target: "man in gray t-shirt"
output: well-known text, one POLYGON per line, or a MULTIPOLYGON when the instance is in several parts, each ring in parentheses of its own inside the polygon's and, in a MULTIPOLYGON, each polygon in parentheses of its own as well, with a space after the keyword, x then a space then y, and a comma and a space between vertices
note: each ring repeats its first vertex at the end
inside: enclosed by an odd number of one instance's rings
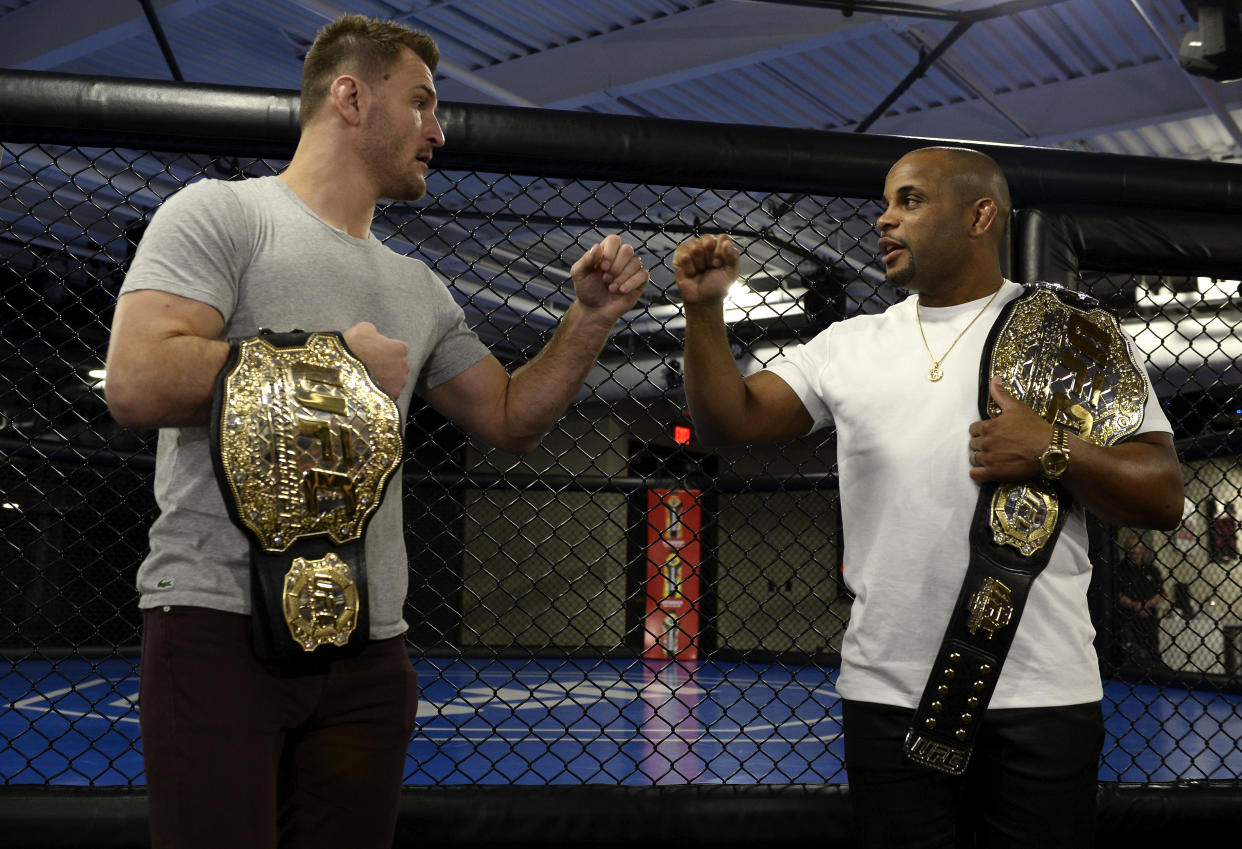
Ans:
POLYGON ((113 324, 106 388, 111 414, 124 426, 160 429, 155 484, 160 511, 138 579, 144 627, 140 701, 154 846, 266 846, 312 834, 326 846, 391 846, 407 743, 415 717, 417 689, 402 636, 408 565, 402 537, 400 475, 395 475, 364 537, 371 641, 360 656, 334 662, 321 674, 288 676, 254 659, 246 628, 251 610, 249 541, 230 519, 212 469, 207 431, 216 380, 234 338, 255 336, 260 329, 337 331, 405 418, 414 393, 475 436, 508 451, 531 450, 568 407, 618 318, 634 305, 649 276, 632 250, 613 234, 590 248, 571 269, 577 298, 542 353, 510 376, 477 338, 445 286, 421 261, 393 253, 369 232, 376 200, 421 198, 433 150, 445 142, 436 115, 434 77, 439 52, 429 37, 396 24, 347 15, 321 31, 303 67, 301 142, 287 170, 275 177, 233 182, 202 180, 172 197, 151 220, 122 289, 113 324))

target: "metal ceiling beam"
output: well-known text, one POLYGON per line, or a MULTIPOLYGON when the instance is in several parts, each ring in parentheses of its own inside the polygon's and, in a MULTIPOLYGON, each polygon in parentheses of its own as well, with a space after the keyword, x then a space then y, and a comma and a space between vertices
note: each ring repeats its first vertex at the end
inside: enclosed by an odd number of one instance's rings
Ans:
MULTIPOLYGON (((962 36, 975 23, 1060 3, 1066 0, 1012 0, 983 9, 957 13, 957 17, 950 18, 957 21, 945 38, 930 51, 926 52, 915 66, 890 94, 866 117, 855 128, 854 132, 864 132, 932 66, 948 48, 962 36)), ((765 0, 769 2, 797 2, 797 0, 765 0)), ((836 5, 834 0, 825 0, 821 5, 836 5)))
POLYGON ((531 107, 538 107, 539 104, 456 64, 441 58, 437 70, 445 75, 462 83, 477 91, 490 95, 504 105, 531 107))
MULTIPOLYGON (((758 2, 782 5, 834 10, 841 11, 847 18, 858 12, 877 15, 890 15, 931 19, 956 21, 961 19, 964 13, 940 8, 929 7, 926 3, 917 5, 912 3, 898 2, 884 2, 878 0, 814 0, 747 0, 747 2, 758 2)), ((953 0, 940 0, 946 5, 953 0)))
POLYGON ((806 53, 846 43, 854 37, 854 31, 836 31, 783 44, 758 51, 729 56, 716 61, 704 61, 662 72, 658 66, 648 65, 646 69, 651 75, 630 83, 618 84, 545 103, 545 109, 576 109, 592 106, 611 99, 618 99, 685 83, 692 83, 707 77, 764 65, 806 53))
MULTIPOLYGON (((805 53, 847 43, 855 36, 855 32, 837 30, 807 38, 802 38, 757 51, 729 55, 723 58, 703 58, 690 64, 662 70, 657 62, 644 62, 644 69, 649 75, 631 82, 612 85, 544 103, 545 108, 574 109, 597 104, 604 100, 631 97, 645 92, 694 81, 740 69, 751 68, 805 53)), ((669 60, 682 60, 683 56, 668 56, 669 60)))
MULTIPOLYGON (((545 108, 576 109, 604 104, 636 94, 795 55, 813 49, 843 43, 858 26, 879 26, 878 22, 848 22, 810 10, 791 9, 774 17, 772 8, 750 3, 717 2, 615 29, 477 70, 482 78, 499 81, 545 108)), ((463 99, 453 86, 441 89, 443 100, 463 99)))
MULTIPOLYGON (((1023 140, 1023 144, 1046 147, 1077 140, 1089 140, 1095 137, 1110 135, 1149 128, 1155 128, 1173 125, 1196 118, 1205 118, 1202 108, 1197 108, 1156 116, 1142 116, 1129 120, 1081 127, 1072 131, 1034 136, 1023 140)), ((1242 150, 1238 154, 1242 158, 1242 150)))
POLYGON ((895 102, 935 63, 940 56, 970 28, 971 22, 959 21, 953 27, 946 37, 930 51, 924 53, 921 59, 892 92, 888 95, 855 127, 854 132, 862 133, 867 131, 887 110, 895 102))
MULTIPOLYGON (((95 0, 39 0, 0 17, 0 53, 6 67, 23 70, 46 70, 70 63, 86 55, 107 49, 128 39, 150 35, 150 27, 139 2, 99 2, 95 0)), ((166 22, 204 11, 224 0, 149 0, 154 10, 158 10, 166 22)))
POLYGON ((890 15, 900 17, 911 17, 971 23, 1009 15, 1062 2, 1066 0, 1011 0, 981 9, 961 11, 930 7, 925 3, 919 4, 878 0, 746 0, 752 2, 836 10, 848 17, 857 12, 878 15, 890 15))
MULTIPOLYGON (((1021 135, 980 99, 946 104, 904 115, 887 115, 872 126, 872 133, 1027 144, 1044 147, 1072 140, 1090 141, 1094 136, 1176 123, 1194 118, 1213 120, 1192 86, 1169 85, 1170 67, 1164 62, 1149 62, 1091 75, 1079 76, 1036 86, 1016 88, 995 96, 998 103, 1008 112, 1022 117, 1029 135, 1021 135)), ((1153 149, 1152 156, 1199 158, 1197 153, 1153 149)), ((1242 92, 1227 90, 1234 99, 1223 103, 1225 109, 1242 110, 1242 92)), ((1222 143, 1234 144, 1223 130, 1218 131, 1222 143)))
POLYGON ((138 0, 146 17, 172 75, 176 81, 184 81, 184 77, 181 72, 170 44, 167 39, 157 13, 150 0, 138 0))
MULTIPOLYGON (((1003 106, 992 90, 992 86, 985 81, 978 80, 951 58, 941 55, 939 64, 956 82, 970 93, 984 101, 999 115, 1021 133, 1024 139, 1031 137, 1032 133, 1017 116, 1003 106)), ((908 36, 919 44, 921 51, 930 49, 929 40, 918 30, 912 28, 907 31, 908 36)))

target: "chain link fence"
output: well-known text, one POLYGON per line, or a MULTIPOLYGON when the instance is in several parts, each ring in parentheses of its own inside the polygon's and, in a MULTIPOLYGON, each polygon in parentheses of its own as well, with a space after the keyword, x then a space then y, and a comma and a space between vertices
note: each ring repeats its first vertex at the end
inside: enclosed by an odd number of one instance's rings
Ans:
MULTIPOLYGON (((661 182, 571 177, 527 165, 519 175, 454 163, 435 174, 423 202, 382 206, 374 232, 396 250, 420 257, 446 281, 480 335, 504 363, 515 367, 544 343, 573 296, 567 268, 601 234, 621 231, 652 271, 652 284, 609 343, 575 404, 538 450, 520 458, 480 446, 425 407, 411 414, 404 476, 411 583, 406 615, 425 694, 405 776, 408 785, 567 784, 813 784, 844 782, 833 679, 851 598, 841 578, 841 533, 831 430, 772 446, 708 450, 696 442, 681 387, 681 316, 670 264, 674 245, 692 233, 729 231, 741 246, 746 285, 731 300, 727 315, 736 357, 750 371, 841 317, 880 311, 900 296, 884 285, 873 233, 880 182, 854 197, 729 187, 691 188, 660 174, 661 182)), ((147 220, 163 200, 197 178, 250 178, 280 171, 281 157, 170 144, 100 146, 33 129, 0 146, 0 645, 0 776, 5 785, 135 786, 144 783, 136 716, 138 624, 134 578, 156 510, 151 493, 155 435, 116 427, 102 402, 103 364, 115 295, 147 220)), ((1238 519, 1242 517, 1242 476, 1235 460, 1242 435, 1242 397, 1237 388, 1237 281, 1084 266, 1078 283, 1115 309, 1142 349, 1173 421, 1186 479, 1186 520, 1173 534, 1093 526, 1093 599, 1110 731, 1102 781, 1159 782, 1240 778, 1242 590, 1238 519)))

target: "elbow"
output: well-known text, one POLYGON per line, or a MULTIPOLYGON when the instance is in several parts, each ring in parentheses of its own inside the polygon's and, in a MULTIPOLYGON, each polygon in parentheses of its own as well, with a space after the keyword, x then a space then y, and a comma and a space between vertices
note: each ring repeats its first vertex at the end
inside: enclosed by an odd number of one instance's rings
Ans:
POLYGON ((108 406, 112 419, 123 428, 133 430, 144 430, 157 429, 159 425, 154 418, 147 415, 140 409, 135 407, 115 404, 110 401, 108 406))
POLYGON ((105 398, 110 415, 117 424, 127 429, 150 429, 158 426, 154 413, 150 406, 148 394, 137 390, 131 385, 120 380, 109 374, 105 382, 104 390, 105 398))
POLYGON ((1169 475, 1164 483, 1153 489, 1161 495, 1157 503, 1152 504, 1141 525, 1158 531, 1172 531, 1177 529, 1182 522, 1184 505, 1184 486, 1179 469, 1176 475, 1169 475))
POLYGON ((139 408, 124 394, 113 389, 109 383, 105 387, 105 396, 108 409, 113 420, 119 425, 125 428, 142 428, 143 422, 139 408))
POLYGON ((505 434, 489 441, 495 448, 508 453, 521 456, 530 453, 540 445, 546 432, 519 434, 505 434))
POLYGON ((705 447, 719 447, 734 444, 735 440, 729 439, 726 434, 720 431, 704 430, 696 426, 695 438, 699 443, 705 447))
POLYGON ((1181 513, 1179 510, 1176 514, 1172 514, 1172 519, 1167 516, 1163 517, 1159 523, 1154 525, 1155 530, 1167 532, 1171 532, 1177 529, 1181 523, 1181 513))
POLYGON ((1177 529, 1183 520, 1184 500, 1184 488, 1179 474, 1176 486, 1171 488, 1161 508, 1158 518, 1158 524, 1154 524, 1154 528, 1163 531, 1172 531, 1177 529))
POLYGON ((542 436, 533 438, 515 441, 503 449, 518 456, 527 454, 535 450, 541 444, 542 436))
POLYGON ((694 440, 705 447, 717 447, 729 444, 731 440, 728 437, 727 429, 703 415, 695 415, 694 410, 690 410, 693 427, 693 434, 694 440))
POLYGON ((694 428, 694 435, 697 442, 706 447, 719 447, 740 444, 748 441, 744 435, 739 434, 732 428, 722 422, 709 420, 703 416, 693 418, 694 428))
POLYGON ((127 358, 116 356, 114 351, 110 350, 105 365, 105 375, 103 389, 104 399, 112 419, 120 426, 131 429, 142 429, 150 427, 149 418, 150 391, 141 391, 142 379, 130 365, 127 358))

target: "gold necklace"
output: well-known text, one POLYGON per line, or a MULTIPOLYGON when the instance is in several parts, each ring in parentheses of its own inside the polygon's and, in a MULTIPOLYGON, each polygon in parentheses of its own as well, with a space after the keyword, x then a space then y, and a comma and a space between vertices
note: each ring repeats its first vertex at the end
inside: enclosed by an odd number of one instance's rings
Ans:
POLYGON ((916 303, 916 319, 921 337, 926 351, 932 364, 928 374, 929 381, 935 382, 941 380, 944 375, 940 365, 947 357, 956 344, 982 314, 991 304, 999 293, 1000 288, 998 288, 979 311, 955 338, 943 355, 938 359, 933 355, 927 342, 921 322, 920 311, 921 298, 916 303))

